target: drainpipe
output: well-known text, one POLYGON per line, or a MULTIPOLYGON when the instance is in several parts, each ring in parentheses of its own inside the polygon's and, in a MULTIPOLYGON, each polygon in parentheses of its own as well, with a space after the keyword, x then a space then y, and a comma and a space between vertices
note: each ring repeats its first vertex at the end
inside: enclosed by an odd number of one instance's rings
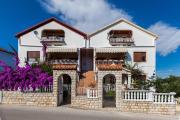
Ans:
POLYGON ((89 49, 90 47, 90 38, 88 38, 89 44, 89 49))

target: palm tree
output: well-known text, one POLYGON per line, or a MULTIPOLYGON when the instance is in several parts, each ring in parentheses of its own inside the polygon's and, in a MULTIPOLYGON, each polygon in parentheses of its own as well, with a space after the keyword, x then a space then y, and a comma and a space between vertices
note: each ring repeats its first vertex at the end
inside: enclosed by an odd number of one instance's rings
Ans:
POLYGON ((144 76, 144 73, 139 67, 137 63, 133 64, 130 64, 126 62, 125 64, 125 68, 129 70, 130 70, 132 76, 131 77, 133 81, 134 87, 134 88, 141 89, 146 89, 150 86, 148 86, 149 82, 148 80, 144 80, 142 77, 143 74, 144 76))
POLYGON ((2 48, 0 48, 0 52, 2 52, 10 55, 14 55, 14 53, 9 51, 2 48))

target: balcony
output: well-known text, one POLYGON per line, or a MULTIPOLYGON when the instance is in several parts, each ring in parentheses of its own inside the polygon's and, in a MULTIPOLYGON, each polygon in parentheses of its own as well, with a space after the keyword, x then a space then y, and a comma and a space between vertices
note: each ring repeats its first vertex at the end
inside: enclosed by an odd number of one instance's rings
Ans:
POLYGON ((134 43, 134 41, 132 37, 132 31, 130 30, 111 30, 108 35, 109 43, 113 46, 132 46, 134 43))
POLYGON ((115 38, 111 37, 110 39, 109 37, 109 43, 113 46, 130 46, 134 44, 134 40, 131 38, 124 38, 118 37, 120 38, 115 38))
POLYGON ((49 46, 52 45, 59 46, 66 45, 65 40, 65 34, 63 30, 43 30, 42 33, 41 42, 43 43, 47 43, 45 44, 49 46))

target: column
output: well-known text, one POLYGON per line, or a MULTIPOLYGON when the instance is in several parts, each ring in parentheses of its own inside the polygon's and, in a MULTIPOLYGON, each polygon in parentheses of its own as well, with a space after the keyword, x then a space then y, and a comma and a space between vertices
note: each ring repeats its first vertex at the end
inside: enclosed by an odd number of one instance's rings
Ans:
MULTIPOLYGON (((118 71, 119 72, 116 72, 115 76, 116 74, 116 106, 117 108, 121 108, 122 100, 122 72, 118 71)), ((115 72, 115 71, 114 70, 114 72, 115 72)))
POLYGON ((97 80, 98 78, 98 92, 99 104, 99 108, 102 108, 103 106, 103 97, 102 99, 103 95, 103 81, 102 83, 103 79, 103 72, 102 71, 98 71, 97 76, 98 76, 97 80))
POLYGON ((131 74, 128 74, 128 88, 131 88, 131 74))

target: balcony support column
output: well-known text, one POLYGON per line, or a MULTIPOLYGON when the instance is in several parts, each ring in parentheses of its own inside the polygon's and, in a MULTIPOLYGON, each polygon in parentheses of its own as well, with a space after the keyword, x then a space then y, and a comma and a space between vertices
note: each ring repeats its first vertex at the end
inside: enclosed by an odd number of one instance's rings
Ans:
POLYGON ((131 88, 131 74, 128 74, 128 88, 131 88))

